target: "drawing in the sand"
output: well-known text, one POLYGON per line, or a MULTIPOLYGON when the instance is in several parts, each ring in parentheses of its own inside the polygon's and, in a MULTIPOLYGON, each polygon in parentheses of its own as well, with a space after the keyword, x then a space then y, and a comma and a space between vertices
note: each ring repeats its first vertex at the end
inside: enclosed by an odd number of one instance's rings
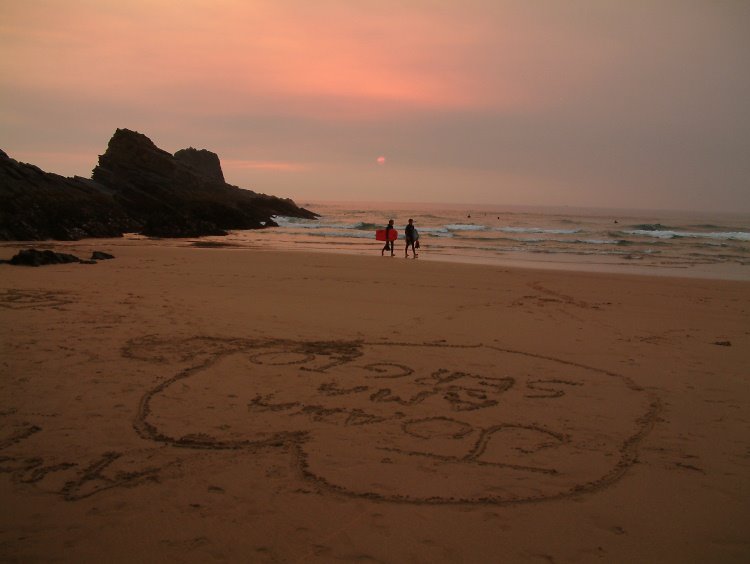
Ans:
POLYGON ((346 342, 310 343, 289 341, 197 338, 179 342, 144 340, 131 343, 125 353, 134 358, 163 363, 168 377, 144 396, 135 426, 140 436, 175 446, 206 449, 287 449, 296 460, 302 476, 323 491, 386 501, 414 503, 515 503, 558 498, 601 489, 616 481, 635 460, 636 449, 656 418, 659 402, 624 376, 548 357, 484 346, 454 347, 443 344, 393 344, 346 342), (411 363, 416 353, 431 360, 429 368, 411 363), (543 418, 527 416, 532 405, 543 405, 543 418))
POLYGON ((22 290, 10 289, 0 293, 0 308, 15 309, 42 309, 59 307, 73 302, 76 298, 69 293, 49 291, 45 290, 22 290))

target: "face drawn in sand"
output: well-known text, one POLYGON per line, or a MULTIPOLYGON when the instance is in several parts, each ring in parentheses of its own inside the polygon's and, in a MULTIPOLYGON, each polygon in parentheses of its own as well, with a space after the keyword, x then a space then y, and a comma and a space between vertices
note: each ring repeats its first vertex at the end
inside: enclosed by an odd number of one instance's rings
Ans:
POLYGON ((165 380, 144 396, 135 426, 141 436, 178 446, 209 449, 287 448, 297 459, 302 475, 323 491, 386 501, 421 503, 514 503, 554 499, 603 488, 615 482, 635 460, 637 445, 653 425, 659 402, 626 378, 613 373, 537 355, 484 346, 458 347, 425 344, 307 343, 267 340, 226 340, 197 338, 180 343, 139 342, 131 344, 125 354, 164 363, 165 380), (175 363, 184 367, 175 374, 175 363))

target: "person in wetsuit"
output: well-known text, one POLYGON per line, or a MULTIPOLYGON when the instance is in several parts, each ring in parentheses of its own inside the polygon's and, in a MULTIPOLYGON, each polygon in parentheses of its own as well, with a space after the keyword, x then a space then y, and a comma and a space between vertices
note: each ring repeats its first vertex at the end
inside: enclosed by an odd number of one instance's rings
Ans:
POLYGON ((408 224, 405 228, 405 239, 406 243, 405 250, 405 258, 408 257, 408 251, 410 246, 411 246, 414 258, 418 256, 415 247, 415 243, 418 239, 418 234, 416 229, 413 223, 413 219, 408 219, 408 224))
POLYGON ((390 240, 390 232, 394 227, 394 221, 395 220, 391 219, 386 227, 385 231, 386 238, 385 245, 381 251, 381 257, 386 250, 390 250, 392 256, 394 256, 394 241, 390 240))

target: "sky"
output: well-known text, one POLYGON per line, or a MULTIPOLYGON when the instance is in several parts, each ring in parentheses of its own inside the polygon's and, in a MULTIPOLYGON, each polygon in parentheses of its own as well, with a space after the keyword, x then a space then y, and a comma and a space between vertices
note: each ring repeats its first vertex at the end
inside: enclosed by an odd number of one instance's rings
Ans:
POLYGON ((750 212, 750 2, 743 0, 338 0, 0 0, 0 148, 16 159, 65 176, 89 176, 117 127, 139 131, 170 153, 186 147, 206 148, 218 154, 228 183, 304 202, 327 200, 609 207, 750 212))

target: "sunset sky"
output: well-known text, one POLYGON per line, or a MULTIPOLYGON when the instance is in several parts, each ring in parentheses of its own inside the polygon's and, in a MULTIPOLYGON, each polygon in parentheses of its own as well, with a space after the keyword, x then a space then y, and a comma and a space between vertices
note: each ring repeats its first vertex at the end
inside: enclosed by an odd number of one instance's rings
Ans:
POLYGON ((138 130, 169 152, 190 146, 218 152, 227 182, 303 202, 319 200, 366 200, 750 211, 750 2, 739 0, 517 0, 338 0, 0 0, 0 148, 16 159, 59 174, 89 176, 116 127, 138 130))

